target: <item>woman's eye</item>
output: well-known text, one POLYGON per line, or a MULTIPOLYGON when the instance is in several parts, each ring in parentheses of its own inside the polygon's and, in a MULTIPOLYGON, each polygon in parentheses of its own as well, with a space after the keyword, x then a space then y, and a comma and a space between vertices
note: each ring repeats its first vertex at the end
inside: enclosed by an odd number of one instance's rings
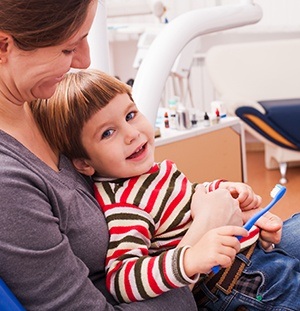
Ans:
POLYGON ((136 114, 136 112, 131 112, 127 114, 126 117, 126 121, 128 121, 134 118, 136 114))
POLYGON ((114 132, 111 128, 110 130, 106 130, 102 135, 101 138, 104 139, 110 137, 113 133, 114 132))
POLYGON ((74 53, 76 49, 74 48, 75 49, 67 50, 66 50, 61 51, 66 55, 68 55, 74 53))

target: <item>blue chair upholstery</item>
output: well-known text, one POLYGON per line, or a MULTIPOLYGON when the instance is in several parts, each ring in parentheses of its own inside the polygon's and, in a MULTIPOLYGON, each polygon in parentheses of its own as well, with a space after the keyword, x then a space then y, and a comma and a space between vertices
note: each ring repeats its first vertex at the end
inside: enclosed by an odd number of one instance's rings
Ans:
POLYGON ((0 310, 3 311, 25 311, 24 307, 21 304, 16 297, 11 291, 6 284, 3 279, 0 278, 0 310))
MULTIPOLYGON (((265 110, 265 114, 251 106, 241 106, 236 109, 235 113, 239 117, 250 127, 264 137, 264 138, 278 146, 286 149, 300 152, 300 98, 296 98, 294 99, 272 100, 257 101, 265 110)), ((281 176, 280 183, 286 183, 286 178, 287 162, 280 162, 279 165, 281 176)))
POLYGON ((242 106, 236 109, 236 115, 240 117, 243 121, 270 141, 284 148, 300 151, 300 99, 288 99, 282 100, 259 101, 258 103, 265 109, 266 113, 264 114, 253 107, 247 106, 242 106))

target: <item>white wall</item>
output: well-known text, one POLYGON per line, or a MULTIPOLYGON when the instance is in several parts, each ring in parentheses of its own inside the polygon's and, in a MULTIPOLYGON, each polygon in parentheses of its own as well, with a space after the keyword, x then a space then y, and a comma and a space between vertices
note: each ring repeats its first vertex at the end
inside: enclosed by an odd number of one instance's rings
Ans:
MULTIPOLYGON (((300 0, 255 0, 263 9, 264 15, 262 19, 258 24, 232 30, 228 30, 217 34, 207 35, 198 39, 198 46, 196 55, 191 72, 190 83, 192 90, 193 100, 198 109, 207 110, 211 101, 215 98, 214 92, 205 71, 205 53, 212 45, 239 42, 293 38, 300 36, 300 0)), ((159 20, 151 14, 138 15, 118 17, 108 17, 108 24, 126 26, 117 30, 109 30, 109 40, 111 69, 111 73, 118 76, 125 82, 129 79, 135 77, 136 71, 132 66, 137 50, 137 46, 138 40, 143 30, 152 25, 159 25, 159 20)), ((167 10, 164 16, 171 20, 182 12, 194 9, 211 6, 233 4, 241 1, 235 0, 164 0, 167 10)), ((115 7, 119 6, 124 9, 136 4, 137 1, 146 3, 149 0, 106 0, 109 14, 109 7, 112 3, 115 7)), ((172 89, 170 81, 166 84, 166 97, 172 96, 172 89)), ((134 8, 139 9, 136 5, 134 8)))

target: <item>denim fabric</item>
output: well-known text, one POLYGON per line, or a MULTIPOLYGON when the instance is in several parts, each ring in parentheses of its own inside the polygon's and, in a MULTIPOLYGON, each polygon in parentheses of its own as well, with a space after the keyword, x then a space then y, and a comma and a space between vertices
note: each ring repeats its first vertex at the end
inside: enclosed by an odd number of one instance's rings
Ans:
POLYGON ((277 246, 283 249, 291 255, 299 259, 300 259, 300 239, 299 241, 300 235, 300 213, 298 213, 284 222, 281 243, 277 246))
POLYGON ((255 298, 243 293, 238 292, 234 289, 228 296, 217 290, 216 294, 211 296, 212 300, 206 306, 209 310, 228 311, 232 311, 237 309, 242 306, 247 310, 252 311, 257 310, 266 311, 270 310, 275 311, 285 311, 289 310, 300 311, 300 214, 297 214, 284 223, 282 241, 273 251, 266 252, 258 245, 251 257, 248 264, 244 270, 244 275, 253 276, 255 273, 261 275, 262 281, 260 285, 257 289, 257 293, 255 298))

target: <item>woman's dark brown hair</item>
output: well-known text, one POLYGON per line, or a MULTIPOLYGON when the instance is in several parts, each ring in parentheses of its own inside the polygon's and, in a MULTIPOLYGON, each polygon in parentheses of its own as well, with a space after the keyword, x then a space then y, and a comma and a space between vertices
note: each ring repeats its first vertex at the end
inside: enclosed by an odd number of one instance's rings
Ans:
POLYGON ((1 0, 0 19, 0 30, 9 34, 14 38, 15 43, 20 49, 29 51, 39 48, 59 45, 71 37, 81 26, 85 20, 90 2, 99 0, 1 0))

